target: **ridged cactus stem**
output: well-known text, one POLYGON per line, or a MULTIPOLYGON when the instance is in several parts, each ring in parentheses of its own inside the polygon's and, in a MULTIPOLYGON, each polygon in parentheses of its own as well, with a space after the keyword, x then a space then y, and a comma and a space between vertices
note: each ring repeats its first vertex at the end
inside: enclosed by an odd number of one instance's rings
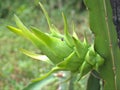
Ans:
MULTIPOLYGON (((103 66, 101 67, 99 71, 100 73, 101 79, 103 79, 103 86, 104 90, 120 90, 120 84, 119 86, 120 80, 120 62, 120 50, 118 44, 117 35, 114 24, 113 25, 112 14, 112 10, 110 2, 110 0, 84 0, 89 12, 90 25, 90 29, 91 29, 95 36, 95 49, 101 56, 105 58, 105 62, 103 66)), ((116 1, 118 0, 114 0, 116 1)))

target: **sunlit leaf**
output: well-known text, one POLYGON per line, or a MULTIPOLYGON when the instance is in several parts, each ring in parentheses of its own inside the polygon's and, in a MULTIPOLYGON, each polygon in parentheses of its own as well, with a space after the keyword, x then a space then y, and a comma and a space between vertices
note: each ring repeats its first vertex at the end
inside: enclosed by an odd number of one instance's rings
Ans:
POLYGON ((34 59, 35 59, 46 62, 50 64, 53 64, 46 55, 42 55, 33 53, 24 49, 20 49, 24 54, 34 59))

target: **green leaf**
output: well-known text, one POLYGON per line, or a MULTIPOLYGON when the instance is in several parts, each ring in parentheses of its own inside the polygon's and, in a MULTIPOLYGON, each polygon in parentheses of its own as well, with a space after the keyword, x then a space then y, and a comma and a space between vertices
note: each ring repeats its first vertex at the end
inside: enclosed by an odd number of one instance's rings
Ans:
POLYGON ((58 78, 53 76, 52 74, 51 76, 50 76, 45 79, 41 81, 33 82, 27 85, 23 90, 42 90, 42 88, 46 86, 46 85, 57 81, 58 79, 58 78))

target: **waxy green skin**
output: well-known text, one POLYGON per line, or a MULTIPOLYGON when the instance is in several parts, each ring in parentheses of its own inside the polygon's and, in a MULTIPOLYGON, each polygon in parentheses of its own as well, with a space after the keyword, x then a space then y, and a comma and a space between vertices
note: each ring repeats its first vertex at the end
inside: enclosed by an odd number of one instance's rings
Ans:
MULTIPOLYGON (((80 73, 80 78, 86 74, 90 71, 94 69, 98 71, 99 66, 100 66, 104 63, 104 59, 94 50, 94 45, 89 45, 89 44, 85 38, 83 42, 80 41, 77 37, 73 35, 73 36, 68 33, 68 26, 66 18, 63 13, 64 25, 64 35, 60 34, 57 29, 56 27, 51 24, 50 19, 46 11, 41 3, 40 4, 40 5, 47 19, 49 27, 51 32, 50 34, 42 32, 38 29, 34 27, 31 27, 30 31, 27 27, 26 28, 23 24, 16 15, 15 17, 15 21, 18 27, 17 28, 12 26, 8 26, 8 29, 15 33, 24 37, 28 39, 29 40, 41 50, 50 60, 54 65, 54 66, 51 70, 51 71, 44 75, 44 76, 34 80, 35 81, 43 80, 43 79, 47 77, 52 73, 56 71, 64 70, 66 71, 70 71, 73 73, 80 73)), ((27 53, 25 52, 24 52, 22 53, 27 53)))
MULTIPOLYGON (((89 22, 91 31, 94 33, 95 37, 95 49, 101 56, 105 58, 105 62, 103 66, 100 69, 100 74, 104 82, 104 90, 120 90, 120 50, 118 46, 117 35, 114 24, 113 25, 112 14, 112 10, 110 2, 110 0, 84 0, 85 3, 89 12, 89 22)), ((98 85, 93 84, 96 86, 98 85)), ((89 86, 88 88, 90 88, 89 86)), ((93 88, 92 90, 94 90, 93 88)))

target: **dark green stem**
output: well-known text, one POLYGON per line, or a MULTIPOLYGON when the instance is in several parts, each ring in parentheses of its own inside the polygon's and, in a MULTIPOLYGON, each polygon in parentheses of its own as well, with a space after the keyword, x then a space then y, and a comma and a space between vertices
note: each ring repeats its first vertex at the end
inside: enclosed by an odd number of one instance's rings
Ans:
POLYGON ((90 75, 88 79, 87 85, 87 89, 85 90, 100 90, 100 80, 99 73, 98 73, 94 70, 93 70, 90 75))
POLYGON ((74 85, 75 87, 74 83, 75 81, 75 77, 72 77, 70 80, 69 85, 69 89, 67 90, 74 90, 74 85))

